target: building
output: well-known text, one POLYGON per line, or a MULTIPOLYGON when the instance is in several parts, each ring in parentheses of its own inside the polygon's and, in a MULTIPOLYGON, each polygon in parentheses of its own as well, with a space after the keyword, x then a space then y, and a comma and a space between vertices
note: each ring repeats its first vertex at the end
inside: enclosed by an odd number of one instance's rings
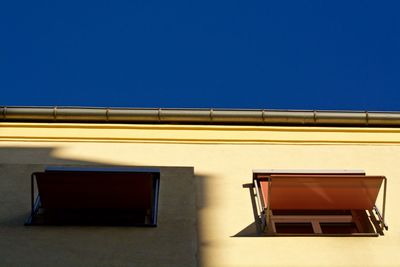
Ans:
MULTIPOLYGON (((400 113, 379 112, 249 110, 175 109, 124 109, 45 107, 0 107, 0 248, 0 266, 249 266, 399 266, 400 217, 396 212, 396 206, 400 201, 400 127, 400 113), (355 176, 387 177, 386 203, 383 203, 384 184, 380 184, 380 192, 375 203, 379 207, 385 206, 385 222, 390 228, 378 236, 346 236, 315 235, 297 236, 291 235, 277 236, 269 235, 262 227, 262 216, 253 180, 253 169, 255 173, 278 172, 299 175, 303 173, 333 176, 342 175, 355 176), (160 178, 156 227, 83 225, 35 226, 23 226, 31 212, 31 174, 55 167, 70 170, 81 168, 100 172, 106 168, 149 168, 160 171, 160 178)), ((110 193, 105 199, 112 197, 114 179, 110 179, 110 193)), ((71 194, 71 201, 78 196, 71 194)))

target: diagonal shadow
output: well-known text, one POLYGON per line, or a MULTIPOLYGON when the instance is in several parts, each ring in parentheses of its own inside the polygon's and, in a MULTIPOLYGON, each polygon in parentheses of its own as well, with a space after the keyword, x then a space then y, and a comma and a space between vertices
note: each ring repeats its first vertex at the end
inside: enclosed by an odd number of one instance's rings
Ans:
MULTIPOLYGON (((198 257, 196 237, 196 199, 193 193, 195 189, 193 167, 181 166, 136 166, 132 163, 128 167, 156 167, 161 169, 162 173, 158 213, 159 225, 155 228, 76 226, 54 227, 41 226, 28 228, 23 224, 30 213, 30 173, 37 171, 42 171, 48 166, 80 166, 91 167, 122 166, 104 162, 65 159, 55 156, 56 147, 0 147, 0 258, 1 266, 51 266, 59 264, 62 258, 62 265, 69 266, 130 266, 134 265, 147 266, 198 266, 198 257)), ((200 198, 200 206, 208 205, 204 199, 200 198)))
POLYGON ((256 237, 263 236, 263 234, 261 226, 261 221, 258 215, 257 208, 257 206, 254 191, 254 187, 252 183, 246 183, 248 184, 243 184, 242 187, 249 190, 249 194, 253 213, 254 221, 246 227, 231 237, 256 237))

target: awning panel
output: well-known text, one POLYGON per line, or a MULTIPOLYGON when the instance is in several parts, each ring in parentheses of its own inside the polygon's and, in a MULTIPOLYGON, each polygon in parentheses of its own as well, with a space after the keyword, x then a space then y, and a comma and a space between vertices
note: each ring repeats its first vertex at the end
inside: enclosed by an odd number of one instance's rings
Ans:
POLYGON ((155 168, 115 167, 52 167, 43 172, 34 172, 31 177, 31 214, 25 225, 81 225, 134 226, 157 226, 158 197, 160 178, 160 170, 155 168), (35 180, 38 193, 35 201, 35 180))
POLYGON ((152 190, 153 182, 151 173, 93 172, 44 172, 35 174, 41 202, 43 208, 70 209, 122 209, 137 208, 150 209, 152 202, 152 190))
POLYGON ((372 209, 375 204, 380 188, 385 177, 381 176, 347 175, 317 175, 273 174, 269 176, 270 181, 263 179, 260 182, 265 204, 270 203, 270 209, 275 210, 350 210, 354 209, 367 210, 372 209))

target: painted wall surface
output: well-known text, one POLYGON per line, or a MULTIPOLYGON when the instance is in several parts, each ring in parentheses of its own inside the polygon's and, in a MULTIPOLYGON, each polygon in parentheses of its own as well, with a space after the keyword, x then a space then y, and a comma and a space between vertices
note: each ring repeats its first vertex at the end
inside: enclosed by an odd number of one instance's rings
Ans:
MULTIPOLYGON (((196 234, 187 230, 186 234, 193 237, 184 238, 185 242, 197 240, 196 246, 189 249, 192 257, 196 258, 196 263, 202 266, 400 266, 400 217, 395 206, 400 202, 400 166, 398 162, 400 155, 400 129, 383 129, 279 127, 189 126, 137 125, 19 124, 7 123, 0 128, 0 164, 91 164, 114 165, 182 167, 194 167, 194 175, 185 187, 194 197, 193 202, 183 202, 184 207, 192 205, 195 209, 193 216, 196 223, 196 234), (370 175, 385 175, 388 181, 386 220, 390 228, 383 237, 257 237, 250 194, 246 184, 251 183, 251 169, 363 169, 370 175)), ((23 207, 27 201, 20 202, 20 194, 13 198, 8 195, 8 207, 1 209, 0 234, 8 237, 0 241, 1 248, 11 245, 23 248, 32 244, 26 236, 32 237, 34 231, 52 232, 52 228, 23 228, 23 218, 6 218, 17 203, 19 211, 29 212, 29 206, 23 207)), ((118 236, 102 239, 98 237, 99 230, 84 228, 67 228, 58 246, 58 258, 51 258, 53 263, 57 260, 61 262, 67 257, 79 257, 80 253, 85 257, 86 246, 81 253, 79 248, 72 249, 69 245, 72 231, 77 231, 74 236, 79 240, 84 240, 84 234, 94 238, 98 254, 112 258, 107 249, 118 243, 118 236)), ((156 233, 169 239, 172 234, 181 237, 179 231, 168 226, 170 221, 181 215, 182 205, 161 204, 165 213, 165 221, 159 225, 166 224, 162 231, 173 231, 169 233, 156 233)), ((1 179, 9 181, 0 188, 2 201, 8 192, 30 186, 21 182, 13 183, 14 171, 8 171, 1 179)), ((167 251, 178 263, 183 241, 178 239, 168 243, 167 251)), ((134 253, 136 246, 133 242, 131 246, 117 246, 116 255, 134 253)), ((135 259, 127 256, 116 262, 114 266, 131 266, 135 259)), ((128 235, 134 239, 137 229, 111 229, 122 235, 128 235)), ((16 255, 7 250, 0 253, 0 260, 11 259, 10 255, 16 255)), ((85 266, 98 266, 100 259, 86 259, 85 266)), ((37 262, 49 260, 44 251, 36 256, 37 262)), ((38 250, 24 248, 26 257, 38 250)), ((174 186, 180 183, 181 177, 175 176, 174 186)), ((35 235, 36 242, 45 241, 40 235, 35 235)), ((164 265, 159 260, 152 265, 164 265)), ((182 259, 180 266, 187 266, 182 259)), ((161 188, 167 185, 163 181, 161 188)))
MULTIPOLYGON (((0 164, 0 266, 197 266, 196 256, 197 246, 195 198, 191 191, 195 190, 193 179, 193 168, 161 168, 161 175, 160 179, 163 186, 159 196, 158 227, 104 227, 88 226, 84 227, 74 226, 24 226, 23 222, 29 217, 30 195, 30 186, 29 177, 32 172, 43 171, 45 166, 37 164, 0 164)), ((94 166, 82 161, 79 165, 88 166, 94 166)), ((64 161, 63 166, 70 165, 64 161)))

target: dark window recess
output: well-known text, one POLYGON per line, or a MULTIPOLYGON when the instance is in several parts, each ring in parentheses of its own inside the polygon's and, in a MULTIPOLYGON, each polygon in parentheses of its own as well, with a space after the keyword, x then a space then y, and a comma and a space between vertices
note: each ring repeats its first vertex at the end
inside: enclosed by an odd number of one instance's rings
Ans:
POLYGON ((359 233, 359 230, 357 226, 354 222, 350 222, 348 223, 320 223, 320 228, 321 226, 322 233, 327 234, 350 234, 359 233))
POLYGON ((276 223, 275 226, 276 232, 280 234, 313 234, 313 228, 311 223, 276 223))
POLYGON ((373 236, 383 235, 383 230, 389 230, 385 222, 386 179, 384 176, 368 176, 362 171, 293 171, 259 170, 253 172, 253 182, 261 227, 266 235, 332 235, 373 236), (383 184, 382 201, 382 214, 375 204, 379 195, 383 184))
POLYGON ((42 172, 33 173, 31 179, 31 214, 25 225, 98 225, 121 226, 157 226, 158 195, 160 180, 160 173, 159 169, 150 168, 146 169, 134 168, 50 168, 42 172))

